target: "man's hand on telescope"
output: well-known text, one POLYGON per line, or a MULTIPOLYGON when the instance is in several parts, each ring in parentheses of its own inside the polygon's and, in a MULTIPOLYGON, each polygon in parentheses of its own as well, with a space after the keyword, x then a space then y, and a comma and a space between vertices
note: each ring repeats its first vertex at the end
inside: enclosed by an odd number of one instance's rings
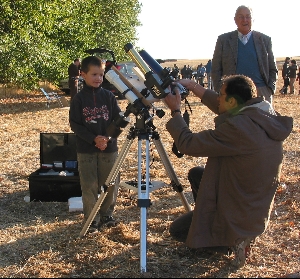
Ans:
POLYGON ((205 88, 196 82, 190 79, 183 79, 176 81, 176 82, 181 84, 183 86, 188 90, 193 92, 196 96, 202 99, 203 96, 205 91, 206 91, 206 88, 205 88))
MULTIPOLYGON (((171 110, 171 111, 175 111, 176 110, 180 111, 181 104, 181 100, 180 91, 176 86, 174 89, 175 95, 171 94, 168 94, 164 99, 164 100, 166 104, 171 110)), ((176 83, 173 84, 176 85, 176 83)))

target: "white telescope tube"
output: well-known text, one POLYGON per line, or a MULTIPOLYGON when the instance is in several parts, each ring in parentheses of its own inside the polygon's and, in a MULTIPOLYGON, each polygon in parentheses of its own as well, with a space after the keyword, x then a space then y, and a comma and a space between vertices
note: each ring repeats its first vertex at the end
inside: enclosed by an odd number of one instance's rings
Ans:
POLYGON ((109 70, 105 75, 106 79, 118 89, 124 96, 129 102, 133 104, 138 98, 137 97, 124 83, 120 78, 118 74, 114 73, 116 72, 112 70, 109 70))

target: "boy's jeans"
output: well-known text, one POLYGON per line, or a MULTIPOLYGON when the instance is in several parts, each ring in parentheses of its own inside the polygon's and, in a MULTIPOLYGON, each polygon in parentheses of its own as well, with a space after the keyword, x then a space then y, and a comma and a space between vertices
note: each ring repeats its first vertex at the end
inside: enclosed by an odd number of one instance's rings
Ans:
MULTIPOLYGON (((84 217, 84 222, 87 220, 94 206, 98 199, 98 194, 100 194, 101 186, 103 186, 113 166, 118 154, 117 152, 113 153, 103 153, 100 152, 91 154, 83 153, 77 153, 78 167, 81 187, 82 193, 83 209, 84 217)), ((114 210, 115 205, 117 197, 118 189, 120 180, 119 173, 114 184, 108 187, 106 196, 101 205, 99 210, 98 215, 103 216, 111 216, 114 210)), ((99 221, 99 216, 95 217, 95 221, 99 221)))

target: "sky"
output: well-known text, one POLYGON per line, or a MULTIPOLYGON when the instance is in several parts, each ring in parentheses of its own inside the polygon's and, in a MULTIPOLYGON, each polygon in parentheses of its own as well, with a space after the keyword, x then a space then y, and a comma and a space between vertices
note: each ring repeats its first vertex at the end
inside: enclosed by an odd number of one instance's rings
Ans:
POLYGON ((273 53, 277 57, 287 57, 300 56, 300 48, 299 27, 300 19, 299 15, 300 7, 300 2, 297 0, 290 0, 286 3, 281 1, 259 0, 247 0, 243 1, 229 0, 210 0, 206 1, 196 0, 139 0, 142 5, 142 10, 139 16, 139 20, 143 26, 137 28, 137 32, 139 40, 135 46, 145 50, 153 59, 207 59, 212 58, 215 45, 218 35, 232 31, 237 29, 234 19, 234 15, 238 6, 242 5, 251 6, 253 13, 253 17, 252 30, 256 30, 265 34, 272 38, 273 53))

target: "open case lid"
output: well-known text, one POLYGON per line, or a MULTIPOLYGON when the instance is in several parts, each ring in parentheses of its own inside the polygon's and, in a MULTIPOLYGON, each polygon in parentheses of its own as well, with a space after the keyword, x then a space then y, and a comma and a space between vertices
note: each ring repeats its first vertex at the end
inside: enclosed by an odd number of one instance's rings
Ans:
POLYGON ((44 164, 52 164, 56 161, 63 161, 61 162, 70 161, 77 161, 76 142, 76 137, 74 133, 40 133, 40 161, 41 165, 44 164))

